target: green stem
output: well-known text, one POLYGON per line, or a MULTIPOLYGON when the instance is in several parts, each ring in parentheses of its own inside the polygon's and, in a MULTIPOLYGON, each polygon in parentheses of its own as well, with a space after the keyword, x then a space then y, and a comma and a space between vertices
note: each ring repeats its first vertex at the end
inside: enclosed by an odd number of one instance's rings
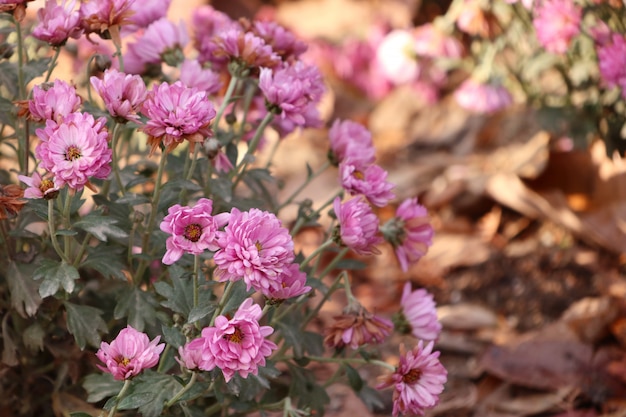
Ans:
POLYGON ((187 158, 185 162, 184 178, 187 180, 191 180, 192 177, 195 170, 196 165, 201 144, 197 143, 194 146, 194 150, 192 155, 191 158, 187 158), (191 159, 191 163, 189 167, 187 160, 191 159))
POLYGON ((55 48, 54 46, 55 53, 49 65, 49 68, 46 75, 44 82, 48 82, 50 79, 51 75, 57 64, 57 61, 61 51, 61 47, 57 46, 55 48))
MULTIPOLYGON (((335 198, 342 195, 345 190, 341 189, 334 194, 322 205, 312 213, 308 217, 308 219, 313 219, 323 210, 334 202, 335 198)), ((298 220, 290 232, 291 236, 295 236, 300 229, 307 221, 300 222, 298 220)))
POLYGON ((123 399, 131 384, 131 379, 126 379, 128 380, 125 380, 124 384, 118 395, 114 405, 110 411, 108 415, 108 417, 112 417, 116 414, 117 408, 121 400, 123 399))
POLYGON ((280 206, 275 209, 275 214, 278 215, 279 211, 291 203, 312 181, 320 175, 327 169, 330 167, 330 162, 326 161, 317 171, 313 173, 284 201, 280 206))
POLYGON ((301 329, 304 329, 310 320, 318 314, 322 307, 334 292, 339 288, 343 275, 345 271, 339 274, 335 280, 331 285, 326 293, 313 310, 309 312, 309 313, 305 318, 301 326, 301 329))
POLYGON ((199 271, 200 259, 199 255, 194 255, 194 259, 193 280, 193 307, 197 307, 198 306, 199 296, 199 292, 198 277, 199 271))
POLYGON ((196 372, 192 372, 192 374, 191 378, 187 384, 171 399, 164 405, 165 410, 166 409, 170 407, 176 403, 184 394, 190 390, 195 383, 197 378, 197 374, 196 372))
POLYGON ((91 233, 87 233, 76 256, 72 265, 77 268, 85 252, 89 242, 92 236, 91 233))
POLYGON ((224 112, 230 101, 237 84, 239 78, 233 75, 230 80, 228 87, 220 107, 217 112, 216 117, 213 123, 213 128, 214 133, 217 137, 217 132, 218 126, 224 112))
POLYGON ((52 245, 56 252, 61 258, 65 263, 71 264, 71 263, 61 248, 56 235, 56 227, 54 219, 54 200, 50 199, 52 200, 48 200, 48 226, 52 245))
MULTIPOLYGON (((18 100, 26 100, 26 88, 24 74, 24 57, 25 59, 22 29, 21 23, 17 20, 13 19, 16 27, 17 44, 18 60, 17 64, 18 100)), ((20 170, 24 175, 28 175, 29 140, 27 125, 28 121, 26 121, 21 135, 19 139, 19 146, 18 153, 20 170)))
POLYGON ((274 115, 272 112, 268 112, 258 127, 253 138, 250 142, 247 150, 245 154, 242 159, 232 172, 236 177, 232 187, 234 190, 242 178, 245 171, 245 169, 250 161, 250 156, 255 152, 257 148, 263 133, 266 127, 270 124, 274 117, 274 115))
MULTIPOLYGON (((68 190, 65 197, 64 205, 62 214, 63 216, 63 221, 65 229, 67 230, 71 229, 70 212, 71 207, 71 203, 73 195, 71 191, 68 190)), ((66 259, 70 259, 71 250, 72 242, 71 236, 64 235, 64 248, 66 259)))
POLYGON ((230 282, 227 282, 223 293, 219 303, 212 317, 210 322, 210 326, 213 326, 215 320, 221 313, 234 287, 233 282, 228 281, 230 282))
POLYGON ((322 278, 328 274, 350 250, 349 248, 343 248, 318 276, 322 278))
POLYGON ((112 154, 112 161, 115 180, 118 187, 123 197, 125 194, 125 189, 122 182, 119 169, 119 161, 117 149, 117 146, 120 134, 120 128, 121 124, 116 122, 112 134, 112 140, 111 144, 112 154))
POLYGON ((307 266, 309 262, 322 253, 329 247, 335 243, 330 239, 326 241, 316 249, 306 258, 301 262, 300 267, 301 272, 307 266))

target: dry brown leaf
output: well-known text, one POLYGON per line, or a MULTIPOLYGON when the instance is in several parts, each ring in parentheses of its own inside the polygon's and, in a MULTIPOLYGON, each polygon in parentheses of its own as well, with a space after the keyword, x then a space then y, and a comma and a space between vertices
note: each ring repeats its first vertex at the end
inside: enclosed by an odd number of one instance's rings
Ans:
POLYGON ((426 257, 437 263, 441 268, 446 269, 462 266, 470 266, 482 263, 488 260, 491 254, 491 248, 478 236, 463 234, 437 233, 426 257))
POLYGON ((98 416, 102 413, 102 409, 96 408, 90 404, 68 393, 62 392, 54 392, 52 395, 52 407, 55 417, 69 417, 71 413, 78 412, 86 413, 94 417, 98 416))
POLYGON ((485 307, 474 304, 462 303, 460 304, 442 306, 437 309, 438 318, 442 325, 446 328, 458 330, 475 330, 487 327, 496 327, 498 324, 498 319, 495 313, 485 307))
POLYGON ((563 314, 561 319, 571 327, 577 334, 582 341, 593 344, 606 336, 609 332, 609 326, 615 319, 619 312, 619 308, 614 299, 607 297, 599 298, 587 297, 572 304, 563 314))

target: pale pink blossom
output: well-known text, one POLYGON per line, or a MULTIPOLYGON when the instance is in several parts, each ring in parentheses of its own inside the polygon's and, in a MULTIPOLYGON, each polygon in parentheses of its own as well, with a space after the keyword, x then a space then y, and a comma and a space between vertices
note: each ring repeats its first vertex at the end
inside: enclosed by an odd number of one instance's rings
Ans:
POLYGON ((59 5, 56 0, 46 0, 44 7, 38 10, 37 14, 38 22, 32 32, 33 37, 46 42, 53 46, 59 46, 64 45, 68 38, 78 38, 82 33, 82 29, 80 26, 80 16, 78 10, 75 10, 76 0, 62 0, 59 5))
POLYGON ((205 92, 209 95, 213 95, 219 92, 222 87, 222 82, 219 73, 216 72, 209 68, 203 68, 198 60, 186 60, 181 64, 179 80, 188 87, 194 87, 205 92))
POLYGON ((337 165, 344 161, 348 161, 354 164, 367 165, 373 163, 375 159, 375 150, 370 131, 361 124, 349 120, 341 121, 337 118, 328 132, 330 143, 330 160, 337 165))
POLYGON ((56 78, 53 84, 44 84, 36 85, 32 91, 32 98, 28 104, 31 119, 39 122, 49 120, 60 122, 68 115, 77 111, 81 104, 81 100, 76 91, 75 87, 70 85, 64 81, 56 78))
POLYGON ((442 327, 437 317, 436 305, 432 295, 423 288, 418 290, 412 291, 410 282, 407 282, 404 287, 400 303, 401 307, 400 313, 396 316, 397 320, 396 328, 400 333, 411 334, 418 339, 428 341, 434 341, 439 337, 442 327))
POLYGON ((622 95, 626 97, 626 36, 618 33, 613 33, 611 37, 611 41, 597 47, 597 53, 601 78, 606 86, 610 88, 618 86, 622 89, 622 95))
POLYGON ((251 31, 256 35, 263 39, 266 43, 271 46, 273 51, 285 61, 291 61, 300 57, 307 49, 307 44, 303 41, 297 38, 295 34, 283 26, 274 21, 255 21, 252 26, 251 31))
POLYGON ((219 33, 231 29, 240 28, 239 24, 224 13, 216 10, 211 5, 204 5, 194 9, 192 16, 192 29, 195 49, 198 50, 198 61, 202 63, 210 62, 219 69, 223 67, 228 61, 228 57, 215 57, 214 52, 218 47, 214 41, 214 37, 219 33))
POLYGON ((295 257, 293 250, 294 244, 289 232, 274 214, 254 208, 242 213, 237 208, 233 208, 224 231, 217 233, 218 244, 220 248, 214 255, 214 261, 216 265, 215 276, 219 281, 236 281, 243 279, 248 289, 253 288, 259 292, 268 291, 271 286, 277 289, 281 286, 280 276, 288 266, 292 264, 295 257))
POLYGON ((205 346, 205 339, 201 337, 193 340, 187 343, 183 346, 179 347, 178 351, 179 353, 180 359, 176 358, 178 362, 187 369, 192 370, 200 369, 199 368, 202 361, 202 357, 205 346))
POLYGON ((105 71, 102 79, 94 76, 90 78, 91 84, 102 98, 106 108, 111 116, 119 122, 132 121, 138 122, 140 116, 136 115, 147 95, 145 83, 140 76, 121 73, 115 69, 110 69, 105 71))
POLYGON ((191 150, 196 142, 201 142, 212 134, 209 125, 216 115, 213 105, 208 99, 205 92, 197 89, 186 87, 182 82, 178 81, 174 84, 162 83, 153 87, 142 107, 142 113, 148 117, 148 121, 142 129, 149 137, 148 142, 151 146, 153 151, 162 144, 168 153, 186 139, 190 142, 191 150))
POLYGON ((306 274, 300 270, 300 265, 296 263, 293 263, 285 267, 279 275, 277 279, 279 285, 269 287, 261 292, 272 302, 277 302, 302 295, 311 291, 311 287, 306 285, 306 274))
POLYGON ((157 344, 160 340, 160 335, 151 341, 146 334, 138 331, 129 325, 125 329, 121 330, 117 337, 110 343, 102 342, 100 348, 96 354, 97 358, 106 366, 97 365, 99 369, 112 374, 115 380, 127 380, 139 374, 145 369, 151 368, 157 364, 159 360, 159 356, 165 348, 165 344, 157 344))
POLYGON ((391 190, 396 186, 394 184, 386 181, 388 173, 381 167, 374 164, 362 167, 348 161, 339 164, 340 181, 343 188, 352 195, 364 195, 370 203, 378 207, 385 207, 395 196, 391 190))
POLYGON ((481 83, 471 78, 469 78, 462 83, 454 93, 454 97, 457 103, 465 109, 477 113, 488 114, 496 112, 508 107, 512 104, 512 97, 508 90, 503 86, 497 83, 481 83))
POLYGON ((415 37, 411 31, 403 29, 396 29, 386 35, 376 50, 376 60, 381 68, 386 78, 393 83, 397 85, 410 83, 414 81, 418 78, 420 70, 417 59, 417 55, 414 47, 415 37))
POLYGON ((129 18, 129 28, 135 30, 139 28, 146 28, 152 23, 162 18, 166 17, 172 0, 137 0, 130 6, 133 13, 129 18))
POLYGON ((202 333, 205 343, 199 368, 206 371, 210 371, 216 367, 221 370, 227 383, 237 372, 242 378, 247 378, 249 374, 258 375, 258 366, 265 366, 267 357, 271 355, 272 351, 277 348, 276 344, 266 338, 275 331, 271 326, 260 326, 258 322, 262 315, 262 309, 248 297, 240 306, 233 318, 229 320, 226 316, 221 315, 216 318, 214 326, 203 328, 202 333))
POLYGON ((338 243, 351 249, 356 253, 360 255, 368 255, 380 253, 376 246, 383 239, 378 235, 379 219, 373 212, 368 203, 361 198, 354 198, 341 204, 341 200, 338 196, 333 203, 334 211, 339 223, 338 229, 338 243))
POLYGON ((55 198, 58 194, 60 187, 56 182, 54 178, 48 178, 46 175, 43 179, 38 172, 34 172, 31 177, 22 175, 18 175, 19 180, 27 185, 28 187, 24 192, 24 197, 31 199, 41 199, 39 198, 50 199, 55 198))
POLYGON ((168 209, 168 213, 164 218, 160 225, 160 229, 164 232, 170 234, 166 241, 166 252, 163 258, 163 263, 169 265, 173 264, 181 258, 185 252, 196 256, 202 253, 206 250, 217 250, 216 233, 219 226, 216 218, 212 216, 212 201, 205 198, 201 198, 194 207, 184 206, 177 204, 168 209))
POLYGON ((568 49, 572 39, 580 33, 580 25, 582 17, 582 8, 575 4, 573 0, 542 0, 535 8, 535 14, 533 22, 540 44, 549 52, 560 54, 564 54, 568 49))
POLYGON ((215 58, 226 58, 231 62, 235 62, 242 68, 250 68, 267 67, 272 68, 276 66, 281 62, 280 58, 264 40, 251 32, 246 32, 239 28, 232 28, 217 33, 212 40, 215 46, 212 52, 215 58))
POLYGON ((90 113, 70 113, 60 124, 48 119, 45 129, 37 129, 36 133, 41 141, 35 149, 35 156, 41 160, 40 166, 53 174, 59 185, 67 184, 71 189, 82 190, 84 186, 88 185, 91 177, 101 179, 107 178, 111 170, 112 151, 108 146, 109 133, 106 129, 106 119, 100 118, 96 120, 90 113))
POLYGON ((419 341, 418 345, 406 353, 403 344, 400 348, 400 362, 395 372, 387 377, 386 381, 376 387, 380 389, 393 386, 393 416, 404 415, 424 415, 425 410, 436 406, 439 402, 439 397, 447 380, 447 372, 439 359, 440 352, 433 352, 433 342, 429 342, 425 347, 423 341, 419 341))
POLYGON ((182 49, 190 42, 183 20, 177 25, 166 18, 162 18, 149 25, 143 34, 138 37, 135 42, 129 43, 127 52, 125 56, 125 62, 129 68, 125 69, 129 72, 141 74, 149 64, 159 64, 163 62, 174 67, 184 60, 182 49))

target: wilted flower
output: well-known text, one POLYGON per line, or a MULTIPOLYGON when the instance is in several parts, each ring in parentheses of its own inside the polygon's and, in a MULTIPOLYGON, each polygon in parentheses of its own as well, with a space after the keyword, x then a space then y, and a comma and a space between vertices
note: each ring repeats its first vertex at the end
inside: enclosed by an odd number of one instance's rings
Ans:
POLYGON ((610 88, 617 86, 622 88, 622 95, 626 97, 626 37, 618 33, 614 33, 610 36, 611 41, 597 47, 597 52, 601 77, 605 85, 610 88))
POLYGON ((217 250, 216 237, 218 222, 212 215, 212 201, 205 198, 200 198, 194 207, 183 206, 176 204, 168 209, 168 214, 163 220, 160 225, 160 229, 166 233, 171 234, 166 241, 166 252, 163 258, 163 263, 169 265, 173 264, 181 258, 185 252, 196 255, 200 254, 206 250, 217 250))
POLYGON ((188 87, 193 87, 205 91, 208 95, 212 95, 218 93, 222 86, 222 82, 218 73, 209 68, 202 68, 201 64, 196 60, 185 60, 182 64, 180 70, 180 75, 179 80, 188 87))
POLYGON ((481 83, 471 78, 469 78, 462 83, 454 93, 454 98, 461 107, 474 112, 488 114, 504 109, 512 104, 512 98, 510 93, 504 86, 494 83, 481 83))
POLYGON ((329 157, 332 162, 337 165, 344 161, 348 161, 353 164, 368 165, 374 162, 375 158, 375 149, 373 145, 371 133, 363 125, 349 120, 341 121, 337 119, 333 124, 328 134, 330 142, 330 152, 329 157))
POLYGON ((347 161, 339 164, 340 179, 342 187, 352 195, 356 195, 360 194, 366 197, 369 202, 378 207, 383 207, 396 196, 391 191, 395 186, 394 184, 386 181, 388 173, 384 169, 377 165, 373 164, 362 168, 347 161))
POLYGON ((205 348, 206 340, 202 337, 193 340, 180 347, 178 351, 179 353, 180 359, 177 358, 177 360, 181 365, 190 370, 200 369, 199 368, 202 361, 202 355, 205 348))
POLYGON ((82 32, 80 25, 80 16, 78 10, 75 10, 76 0, 62 0, 61 4, 57 4, 57 0, 46 0, 45 6, 39 9, 37 13, 38 22, 32 33, 33 37, 46 42, 54 46, 64 45, 68 38, 78 38, 82 32))
POLYGON ((15 184, 0 185, 0 220, 2 220, 15 216, 22 208, 26 204, 26 200, 21 199, 24 195, 24 190, 19 186, 15 184))
POLYGON ((416 262, 424 256, 432 243, 432 239, 434 232, 433 228, 429 221, 427 209, 418 203, 416 198, 410 198, 405 200, 398 206, 395 217, 384 225, 381 229, 384 237, 394 248, 401 267, 403 271, 407 272, 410 264, 416 262))
POLYGON ((71 113, 59 124, 49 119, 44 129, 37 129, 36 134, 42 140, 35 150, 36 155, 41 161, 41 167, 51 172, 60 186, 66 184, 72 189, 80 190, 88 184, 91 177, 104 179, 110 174, 112 153, 108 146, 109 133, 106 129, 106 121, 103 117, 95 120, 91 114, 85 113, 71 113))
POLYGON ((326 345, 332 347, 341 349, 348 345, 353 349, 357 349, 363 345, 375 343, 382 343, 393 329, 393 325, 390 320, 374 315, 359 305, 354 308, 349 308, 345 313, 340 316, 334 317, 334 322, 328 331, 324 340, 326 345))
POLYGON ((279 289, 281 285, 280 276, 283 272, 293 261, 295 257, 293 250, 294 246, 293 241, 288 231, 274 214, 253 208, 245 213, 233 207, 228 223, 223 232, 217 232, 218 244, 220 248, 214 255, 214 261, 216 265, 215 276, 221 281, 237 281, 243 278, 248 289, 253 288, 260 292, 267 291, 272 287, 279 289))
POLYGON ((231 62, 235 62, 243 68, 274 67, 280 63, 280 57, 273 51, 271 46, 266 44, 264 40, 251 32, 245 32, 239 28, 233 28, 218 33, 213 39, 214 46, 213 55, 217 58, 227 58, 231 62))
POLYGON ((209 124, 217 114, 213 105, 207 98, 206 93, 195 88, 188 88, 182 82, 178 81, 174 84, 162 83, 156 86, 149 92, 148 97, 143 104, 142 111, 149 119, 142 129, 149 137, 148 142, 152 148, 152 153, 161 143, 165 148, 165 152, 170 152, 186 139, 190 142, 190 150, 196 142, 201 142, 211 135, 209 124))
POLYGON ((37 85, 33 88, 32 93, 33 97, 28 103, 28 107, 31 119, 39 122, 48 120, 52 120, 59 123, 68 115, 77 111, 81 104, 81 100, 74 87, 59 79, 55 79, 54 84, 43 84, 37 85))
POLYGON ((375 245, 381 242, 382 238, 378 235, 379 219, 372 211, 370 205, 361 198, 354 198, 342 204, 341 200, 338 196, 334 201, 334 210, 339 223, 338 230, 335 234, 335 238, 338 244, 346 246, 355 252, 360 255, 371 255, 379 252, 375 245))
POLYGON ((23 19, 25 15, 25 10, 28 2, 32 1, 34 0, 2 0, 0 3, 0 13, 9 13, 13 14, 14 18, 19 21, 23 19))
POLYGON ((166 18, 161 18, 148 26, 142 36, 138 37, 136 41, 128 44, 128 49, 127 53, 124 57, 127 71, 139 74, 143 73, 148 64, 160 64, 164 62, 171 66, 175 66, 182 62, 184 58, 182 50, 189 41, 188 35, 183 20, 176 25, 166 18))
POLYGON ((139 121, 139 117, 137 112, 145 99, 147 94, 145 84, 141 77, 137 75, 124 74, 114 69, 105 70, 102 80, 94 76, 90 78, 91 84, 102 98, 106 108, 113 118, 120 122, 125 122, 126 120, 139 121))
POLYGON ((277 302, 302 295, 307 293, 311 290, 311 286, 306 286, 306 274, 300 270, 300 265, 296 263, 293 263, 283 268, 277 279, 279 285, 270 287, 262 291, 263 295, 268 298, 271 302, 277 302))
POLYGON ((424 348, 423 341, 419 341, 418 345, 406 353, 403 344, 400 348, 401 357, 399 365, 394 373, 388 377, 386 381, 377 387, 379 389, 394 386, 393 399, 393 416, 404 415, 423 415, 425 410, 436 406, 439 401, 439 396, 443 391, 444 385, 447 380, 447 372, 439 360, 439 352, 432 352, 434 342, 429 342, 424 348))
POLYGON ((415 41, 415 37, 409 30, 397 29, 387 34, 378 47, 376 53, 376 59, 386 78, 394 84, 404 84, 412 82, 416 80, 419 74, 419 67, 414 46, 415 41))
POLYGON ((262 310, 258 305, 254 304, 252 299, 248 298, 240 306, 233 318, 229 320, 226 316, 221 315, 216 318, 214 326, 204 328, 201 335, 206 341, 199 368, 208 371, 216 367, 221 370, 227 382, 237 373, 243 378, 247 378, 249 374, 258 375, 258 366, 265 366, 266 360, 273 350, 277 348, 276 344, 265 338, 275 332, 271 326, 260 326, 258 322, 262 315, 262 310))
POLYGON ((424 289, 420 289, 412 291, 410 282, 407 282, 404 287, 400 303, 401 305, 401 310, 394 318, 395 327, 400 333, 411 334, 418 339, 428 341, 433 341, 437 339, 441 331, 442 327, 437 317, 436 305, 432 295, 424 289))
POLYGON ((130 17, 133 13, 131 8, 135 0, 83 0, 79 10, 81 19, 81 23, 86 33, 93 33, 104 34, 104 32, 115 27, 129 23, 130 17))
POLYGON ((540 44, 549 52, 562 54, 566 52, 572 39, 580 32, 580 24, 582 17, 582 8, 577 5, 571 0, 542 0, 535 8, 535 15, 533 22, 540 44))
POLYGON ((99 369, 105 372, 111 373, 116 380, 125 380, 137 375, 145 369, 151 368, 157 364, 159 360, 159 356, 165 347, 165 344, 157 344, 160 340, 160 335, 151 341, 146 334, 138 331, 129 325, 125 329, 121 330, 117 337, 110 343, 102 342, 100 348, 96 354, 99 360, 103 362, 105 366, 97 365, 99 369))
POLYGON ((45 198, 46 199, 52 199, 57 197, 60 188, 54 178, 42 178, 38 172, 34 172, 31 177, 20 175, 18 175, 18 179, 29 186, 24 192, 24 197, 31 199, 45 198))

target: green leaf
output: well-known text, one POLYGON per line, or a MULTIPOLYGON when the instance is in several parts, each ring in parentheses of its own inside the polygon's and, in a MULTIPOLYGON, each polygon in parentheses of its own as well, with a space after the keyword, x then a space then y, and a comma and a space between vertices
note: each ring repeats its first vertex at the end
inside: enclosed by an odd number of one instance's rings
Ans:
POLYGON ((186 273, 179 265, 174 265, 169 268, 170 276, 173 286, 165 282, 159 281, 154 284, 157 293, 166 299, 160 303, 165 307, 169 308, 175 312, 182 314, 187 317, 193 306, 193 285, 190 274, 186 273))
POLYGON ((185 344, 186 340, 184 335, 180 331, 179 329, 167 326, 164 324, 162 324, 162 334, 165 342, 170 345, 177 349, 185 344))
POLYGON ((131 394, 125 397, 119 402, 118 407, 119 410, 126 410, 139 408, 145 405, 154 400, 157 394, 153 392, 141 392, 131 394))
POLYGON ((325 406, 330 403, 330 398, 324 388, 317 384, 315 376, 311 370, 306 369, 287 363, 292 378, 289 393, 289 397, 296 399, 298 408, 302 409, 309 407, 315 411, 317 415, 324 415, 325 406))
POLYGON ((2 323, 2 331, 1 331, 3 343, 2 358, 2 363, 9 366, 15 366, 19 365, 19 360, 17 356, 18 348, 17 344, 13 341, 13 337, 11 333, 13 333, 9 327, 8 322, 9 315, 8 314, 3 317, 2 323))
POLYGON ((17 68, 16 64, 6 61, 2 61, 4 62, 0 62, 0 84, 5 86, 9 92, 11 97, 16 97, 18 93, 18 83, 17 68))
POLYGON ((9 100, 3 97, 0 97, 0 123, 13 127, 15 126, 16 120, 16 108, 14 104, 9 100))
POLYGON ((67 324, 69 332, 73 335, 77 343, 81 350, 85 348, 87 343, 95 347, 99 347, 101 341, 100 332, 105 333, 108 331, 106 324, 101 316, 102 312, 94 307, 73 304, 66 301, 64 304, 67 314, 67 324))
POLYGON ((285 343, 293 348, 295 358, 301 358, 307 353, 314 356, 322 355, 324 353, 323 338, 321 334, 301 330, 300 327, 304 318, 300 312, 295 312, 281 319, 276 326, 281 332, 285 339, 285 343))
POLYGON ((111 374, 106 373, 104 374, 91 374, 85 377, 83 384, 83 388, 87 391, 88 396, 87 401, 91 403, 98 402, 105 398, 117 395, 123 387, 124 382, 115 380, 111 374))
POLYGON ((162 414, 164 403, 171 398, 183 387, 172 375, 163 374, 159 374, 153 371, 147 371, 135 378, 135 384, 132 390, 134 394, 149 393, 155 394, 153 400, 139 407, 139 412, 145 417, 157 417, 162 414))
POLYGON ((150 325, 154 325, 156 321, 156 312, 154 307, 158 304, 153 294, 142 290, 138 286, 129 290, 127 289, 121 293, 114 311, 114 319, 121 319, 127 316, 127 323, 139 331, 143 331, 147 322, 150 325))
POLYGON ((232 182, 227 178, 213 178, 209 180, 209 186, 212 195, 219 197, 223 201, 229 203, 232 201, 233 195, 232 182))
POLYGON ((49 65, 51 61, 51 58, 43 58, 35 60, 31 60, 23 67, 24 79, 24 83, 27 84, 34 79, 44 74, 48 69, 49 65))
POLYGON ((385 408, 385 403, 382 396, 379 391, 368 386, 366 384, 356 393, 369 410, 373 412, 382 412, 385 408))
POLYGON ((227 301, 222 310, 222 314, 238 309, 244 300, 249 297, 253 290, 248 291, 247 292, 245 282, 242 280, 235 282, 230 283, 233 287, 231 291, 230 295, 227 301))
POLYGON ((123 239, 129 236, 127 232, 115 225, 118 221, 110 217, 103 216, 96 214, 90 214, 73 224, 73 226, 88 232, 98 239, 105 242, 108 241, 108 237, 123 239))
POLYGON ((208 316, 209 315, 214 313, 216 306, 214 302, 206 302, 196 306, 192 308, 189 314, 187 321, 189 323, 194 323, 208 316))
POLYGON ((70 265, 64 262, 58 262, 46 259, 41 264, 39 268, 34 272, 33 279, 38 280, 43 279, 39 288, 39 293, 42 298, 55 295, 61 286, 68 294, 72 293, 75 287, 75 280, 80 278, 80 275, 77 269, 70 265))
POLYGON ((90 415, 90 414, 82 412, 71 412, 70 415, 70 417, 94 417, 90 415))
POLYGON ((126 277, 123 271, 127 267, 122 261, 121 250, 113 247, 100 245, 89 249, 87 257, 80 266, 94 269, 106 277, 111 277, 126 281, 126 277))
POLYGON ((6 276, 11 297, 11 305, 22 317, 33 316, 37 311, 43 300, 38 293, 37 283, 32 279, 33 265, 17 264, 11 260, 7 269, 6 276))
POLYGON ((354 391, 358 393, 364 387, 364 383, 358 371, 349 365, 345 363, 346 374, 350 386, 354 391))

